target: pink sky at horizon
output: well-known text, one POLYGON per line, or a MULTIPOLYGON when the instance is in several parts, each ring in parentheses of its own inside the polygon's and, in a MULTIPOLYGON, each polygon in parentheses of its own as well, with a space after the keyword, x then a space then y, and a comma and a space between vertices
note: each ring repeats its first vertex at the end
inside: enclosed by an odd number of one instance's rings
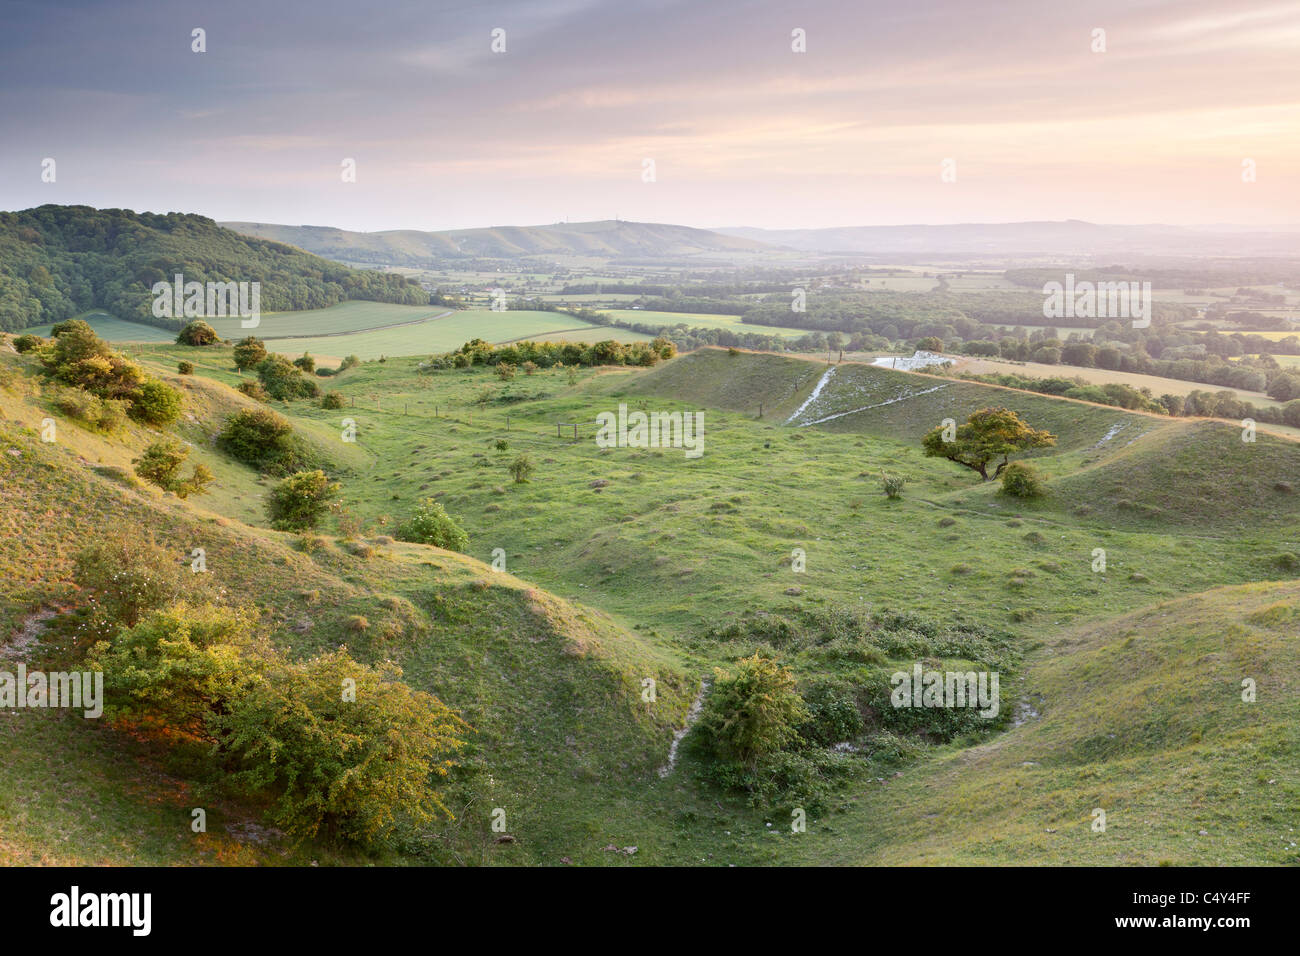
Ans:
POLYGON ((472 6, 388 0, 360 10, 344 0, 282 4, 139 1, 88 9, 54 29, 35 4, 18 4, 0 18, 0 207, 14 209, 50 202, 198 212, 211 218, 335 226, 359 230, 464 228, 620 218, 713 227, 808 228, 857 225, 1083 219, 1091 222, 1272 225, 1300 223, 1300 89, 1294 80, 1300 44, 1300 3, 1293 0, 1105 0, 1088 4, 943 0, 785 3, 731 0, 706 5, 642 0, 541 0, 472 6), (207 52, 189 49, 193 24, 207 24, 207 52), (49 156, 59 163, 56 183, 40 182, 40 162, 49 156), (507 30, 506 53, 491 52, 491 29, 507 30), (807 53, 791 51, 793 28, 806 30, 807 53), (340 180, 344 158, 356 159, 356 183, 340 180), (955 164, 955 182, 940 178, 945 159, 955 164), (645 159, 655 163, 655 182, 642 181, 645 159), (1105 52, 1093 52, 1098 28, 1105 30, 1105 52))

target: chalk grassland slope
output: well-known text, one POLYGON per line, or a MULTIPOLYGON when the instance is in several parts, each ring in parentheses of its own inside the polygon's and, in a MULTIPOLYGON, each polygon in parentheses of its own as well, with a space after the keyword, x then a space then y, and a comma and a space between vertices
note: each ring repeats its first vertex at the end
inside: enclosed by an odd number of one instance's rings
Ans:
POLYGON ((947 418, 962 422, 974 411, 993 404, 1010 404, 1037 428, 1045 428, 1059 436, 1053 453, 1083 449, 1101 441, 1114 426, 1132 424, 1140 430, 1158 427, 1168 422, 1118 409, 1056 399, 1029 393, 851 363, 835 365, 769 354, 703 348, 640 378, 630 389, 640 394, 669 395, 685 400, 756 415, 762 402, 764 419, 803 427, 812 426, 913 442, 947 418))
MULTIPOLYGON (((562 854, 586 862, 609 861, 601 848, 643 825, 629 797, 655 776, 695 689, 671 660, 596 611, 576 607, 472 559, 434 548, 372 540, 373 554, 360 556, 329 537, 311 554, 298 549, 294 537, 240 524, 142 486, 97 461, 129 458, 147 437, 131 432, 101 440, 60 419, 57 443, 43 443, 27 423, 51 414, 13 369, 24 360, 0 354, 4 375, 0 429, 0 667, 11 670, 21 654, 34 669, 43 660, 35 609, 65 607, 78 601, 69 573, 74 555, 88 540, 131 527, 161 543, 186 567, 193 547, 204 547, 209 572, 231 597, 258 605, 275 640, 301 655, 347 645, 360 660, 394 659, 406 669, 406 680, 460 710, 477 731, 446 791, 457 821, 406 834, 405 844, 385 850, 394 861, 556 863, 562 854), (488 819, 493 807, 508 808, 508 826, 518 843, 497 846, 488 819), (657 679, 657 702, 643 703, 641 681, 648 676, 657 679), (26 627, 38 642, 21 649, 11 639, 26 627), (360 635, 347 624, 357 614, 372 626, 360 635)), ((243 842, 228 831, 258 818, 250 808, 199 799, 152 746, 77 716, 26 710, 0 715, 0 749, 8 755, 0 784, 0 860, 8 863, 223 863, 339 861, 336 851, 309 845, 285 856, 280 848, 243 842), (197 804, 210 808, 208 834, 191 834, 189 810, 197 804)), ((187 412, 206 414, 204 402, 187 393, 187 412)))
MULTIPOLYGON (((1156 531, 1176 525, 1203 534, 1230 534, 1274 542, 1278 547, 1258 559, 1282 558, 1300 548, 1296 541, 1300 514, 1300 442, 1261 431, 1245 442, 1243 429, 1224 422, 1161 417, 978 384, 859 365, 824 366, 812 387, 808 363, 769 355, 703 350, 640 378, 632 390, 662 394, 688 394, 704 403, 744 409, 763 401, 789 424, 887 437, 905 436, 914 442, 947 417, 960 422, 977 409, 999 403, 1013 408, 1033 425, 1055 433, 1057 445, 1031 454, 1038 466, 1054 479, 1047 499, 1016 504, 1023 512, 1043 517, 1068 514, 1098 526, 1156 531)), ((996 485, 978 485, 950 497, 951 508, 997 506, 996 485)))
MULTIPOLYGON (((357 421, 357 445, 371 462, 344 482, 347 507, 369 522, 396 521, 420 495, 436 496, 470 532, 472 554, 487 562, 496 546, 508 551, 509 570, 565 597, 581 599, 692 648, 701 633, 742 608, 781 606, 795 585, 819 603, 908 609, 947 620, 957 611, 996 627, 1095 618, 1199 589, 1276 576, 1259 558, 1282 550, 1275 526, 1261 526, 1219 540, 1209 562, 1194 528, 1172 538, 1160 524, 1138 528, 1073 512, 1078 502, 1050 495, 1041 508, 1006 499, 962 468, 919 452, 920 421, 909 439, 782 424, 822 374, 823 366, 766 355, 722 356, 729 365, 711 371, 691 355, 649 371, 581 370, 571 385, 566 370, 550 369, 503 384, 485 368, 419 374, 413 359, 363 364, 332 381, 353 405, 333 413, 303 405, 292 409, 296 419, 337 426, 343 414, 357 421), (598 448, 593 439, 595 415, 620 405, 663 411, 704 410, 704 455, 688 460, 681 449, 598 448), (765 419, 641 390, 643 383, 663 387, 670 375, 688 393, 719 395, 745 408, 760 394, 782 399, 790 411, 765 419), (881 470, 906 476, 904 499, 889 503, 880 492, 881 470), (522 452, 538 466, 531 482, 514 484, 506 467, 522 452), (1092 551, 1101 546, 1111 554, 1109 574, 1092 572, 1092 551), (788 559, 796 546, 809 553, 807 572, 792 573, 788 559), (580 422, 580 439, 557 435, 556 422, 580 422)), ((1033 396, 1064 444, 1035 461, 1050 475, 1062 475, 1112 456, 1153 419, 1106 408, 1033 396)), ((1004 399, 1018 409, 1019 392, 972 386, 971 408, 1004 399)), ((229 505, 259 521, 248 499, 229 505)), ((903 382, 944 382, 897 373, 903 382)))
POLYGON ((1246 533, 1268 526, 1291 533, 1291 545, 1300 552, 1296 534, 1300 519, 1300 442, 1259 432, 1252 441, 1243 441, 1244 429, 1216 421, 1191 421, 1158 431, 1138 447, 1124 451, 1103 464, 1060 478, 1056 488, 1060 501, 1089 501, 1095 518, 1132 526, 1182 526, 1203 531, 1224 530, 1246 533))
MULTIPOLYGON (((1230 703, 1240 677, 1201 680, 1203 646, 1232 627, 1252 627, 1254 594, 1268 606, 1300 585, 1257 585, 1213 591, 1225 582, 1266 581, 1288 574, 1261 558, 1287 546, 1296 511, 1235 525, 1156 522, 1142 528, 1077 507, 1093 499, 1053 488, 1042 506, 1005 500, 949 463, 918 457, 914 441, 779 424, 706 406, 706 455, 691 463, 672 450, 599 449, 589 440, 556 439, 553 421, 583 421, 620 403, 668 412, 703 398, 748 409, 762 395, 780 407, 781 422, 808 397, 825 366, 767 355, 716 352, 682 357, 648 372, 591 374, 574 387, 548 372, 511 387, 525 400, 462 411, 491 378, 486 372, 439 372, 422 384, 399 364, 353 370, 355 388, 374 388, 381 377, 416 410, 436 401, 455 418, 368 417, 365 440, 391 468, 377 469, 372 509, 416 480, 462 518, 482 550, 503 543, 514 571, 617 612, 706 659, 720 651, 698 635, 742 608, 866 604, 1010 625, 1030 644, 1047 642, 1018 682, 1006 686, 1045 716, 971 753, 957 749, 853 795, 802 835, 774 834, 756 850, 758 862, 908 863, 912 862, 1286 862, 1284 801, 1294 801, 1293 753, 1271 750, 1268 741, 1297 727, 1295 709, 1275 698, 1261 714, 1258 749, 1241 756, 1230 703), (1216 842, 1188 840, 1186 798, 1208 792, 1223 799, 1191 832, 1218 818, 1216 842), (539 461, 539 473, 529 485, 492 487, 508 458, 521 449, 539 461), (1085 844, 1093 808, 1122 807, 1112 843, 1085 844), (908 475, 903 501, 888 504, 872 484, 882 466, 908 475), (1134 642, 1115 663, 1113 643, 1135 626, 1114 614, 1164 628, 1148 643, 1134 642), (1109 745, 1111 732, 1127 749, 1147 740, 1150 752, 1101 751, 1091 764, 1068 751, 1109 745), (793 545, 808 549, 808 571, 792 575, 784 561, 793 545), (1160 655, 1161 670, 1145 675, 1130 657, 1146 649, 1160 655), (1265 792, 1250 763, 1252 752, 1281 787, 1265 792), (1145 830, 1138 840, 1123 836, 1139 803, 1145 830), (1096 546, 1109 552, 1105 574, 1091 568, 1096 546), (417 452, 423 441, 442 450, 435 463, 417 452), (1062 734, 1064 755, 1035 733, 1062 734), (1213 783, 1218 767, 1237 782, 1225 790, 1213 783), (1019 783, 1032 804, 1018 821, 1019 783), (1202 628, 1184 648, 1180 628, 1202 628), (1014 744, 1013 759, 985 762, 1014 744), (504 457, 491 449, 498 438, 511 443, 504 457), (1203 738, 1191 750, 1182 746, 1198 729, 1203 738), (1212 619, 1186 609, 1217 607, 1212 619), (1177 689, 1186 668, 1189 693, 1177 689), (1211 594, 1177 602, 1198 589, 1211 594)), ((1288 461, 1290 445, 1221 443, 1223 427, 1173 421, 967 383, 951 383, 972 409, 1000 401, 1058 430, 1063 442, 1037 462, 1057 476, 1158 462, 1170 441, 1199 442, 1242 480, 1242 499, 1259 496, 1288 461)), ((942 379, 865 369, 865 382, 908 388, 946 384, 942 379)), ((1286 617, 1266 626, 1276 632, 1242 668, 1270 659, 1274 643, 1292 639, 1295 625, 1286 617)), ((1162 494, 1177 494, 1178 477, 1153 477, 1162 494)), ((743 824, 723 816, 717 826, 741 833, 743 824)), ((1141 502, 1149 489, 1137 482, 1126 493, 1141 502)), ((909 428, 928 428, 929 408, 909 428)))
MULTIPOLYGON (((1136 861, 1279 860, 1264 841, 1290 822, 1239 782, 1241 760, 1256 759, 1294 807, 1294 753, 1243 746, 1233 714, 1215 704, 1226 670, 1178 697, 1179 679, 1201 673, 1202 644, 1236 626, 1295 632, 1285 607, 1297 585, 1253 585, 1288 575, 1262 560, 1288 541, 1283 520, 1255 521, 1252 528, 1113 522, 1052 491, 1040 509, 1001 498, 953 464, 921 456, 916 443, 938 408, 900 418, 896 436, 871 417, 944 392, 912 397, 848 417, 865 430, 783 424, 820 382, 825 364, 724 350, 683 357, 651 370, 544 370, 505 384, 483 368, 419 374, 415 358, 366 363, 330 381, 351 401, 359 439, 337 463, 346 507, 371 527, 386 527, 422 495, 436 495, 469 531, 473 559, 504 547, 509 570, 543 592, 448 553, 374 539, 368 560, 333 540, 309 557, 289 537, 238 523, 262 524, 257 478, 235 467, 208 498, 185 503, 114 483, 93 470, 100 456, 123 455, 144 436, 72 446, 75 426, 61 424, 57 448, 24 431, 0 446, 36 456, 34 473, 1 491, 37 484, 20 508, 4 508, 4 570, 24 562, 27 539, 54 570, 46 580, 31 573, 6 608, 6 624, 41 603, 66 600, 66 565, 84 529, 123 525, 152 529, 183 558, 194 545, 208 548, 210 567, 270 610, 278 639, 305 653, 349 641, 357 654, 394 656, 414 684, 432 690, 482 724, 451 798, 460 822, 402 844, 400 860, 486 862, 711 862, 1055 862, 1103 852, 1103 844, 1049 842, 1111 800, 1121 810, 1109 833, 1123 834, 1135 802, 1159 791, 1190 799, 1141 804, 1154 825, 1123 850, 1136 861), (977 749, 945 749, 879 784, 856 785, 797 837, 729 797, 693 783, 690 753, 667 781, 653 773, 695 687, 688 678, 741 653, 704 635, 744 610, 847 605, 892 609, 1007 628, 1037 653, 1002 693, 1030 702, 1041 716, 977 749), (705 456, 690 461, 677 449, 598 448, 587 426, 578 441, 556 437, 555 421, 587 422, 622 403, 659 410, 705 410, 705 456), (1188 842, 1177 826, 1189 807, 1219 814, 1220 843, 1188 842), (518 844, 494 844, 485 824, 492 807, 503 807, 518 844), (372 647, 344 629, 347 615, 363 613, 386 642, 372 647), (881 468, 908 476, 902 501, 888 502, 878 490, 881 468), (537 633, 545 618, 574 649, 591 640, 600 650, 578 658, 537 633), (531 482, 512 484, 506 465, 522 451, 538 465, 531 482), (639 676, 656 676, 667 714, 640 703, 639 676), (1206 596, 1216 613, 1183 613, 1187 593, 1245 583, 1206 596), (1167 621, 1171 636, 1120 646, 1130 630, 1151 635, 1167 621), (1164 655, 1157 682, 1145 682, 1146 651, 1164 655), (1204 633, 1184 650, 1176 635, 1205 619, 1204 633), (1220 767, 1234 784, 1202 800, 1220 767), (791 572, 791 548, 807 549, 807 571, 791 572), (1092 571, 1092 550, 1107 548, 1108 572, 1092 571), (602 851, 607 844, 639 846, 632 857, 602 851), (1022 781, 1030 780, 1027 809, 1016 819, 1022 781), (760 395, 778 408, 754 419, 760 395)), ((162 800, 157 824, 140 824, 139 801, 160 802, 151 772, 92 786, 48 756, 68 752, 95 759, 105 734, 80 722, 50 722, 82 736, 19 740, 26 774, 0 801, 0 855, 34 859, 59 827, 107 860, 188 861, 188 799, 162 800), (102 842, 58 800, 60 785, 113 820, 102 842), (108 793, 128 802, 110 815, 108 793)), ((905 390, 944 384, 969 390, 973 408, 1002 401, 1063 436, 1037 463, 1056 478, 1115 466, 1196 425, 973 384, 878 370, 834 393, 841 366, 823 389, 828 408, 855 407, 855 386, 905 390)), ((137 351, 159 373, 190 357, 215 381, 190 383, 182 432, 198 454, 233 394, 228 349, 153 348, 137 351)), ((0 394, 6 418, 35 422, 50 409, 29 392, 31 357, 6 356, 17 377, 0 394)), ((335 455, 340 413, 300 403, 274 406, 335 455)), ((1277 456, 1273 444, 1236 449, 1210 434, 1207 444, 1256 496, 1249 455, 1277 456)), ((1294 734, 1295 714, 1269 705, 1259 740, 1294 734)), ((1232 644, 1244 667, 1275 659, 1295 673, 1294 662, 1264 641, 1257 658, 1232 644)), ((224 841, 226 857, 243 861, 262 852, 224 841)))
MULTIPOLYGON (((150 372, 180 390, 184 399, 184 413, 169 431, 189 445, 190 460, 208 466, 215 480, 208 494, 188 500, 189 509, 262 523, 264 493, 273 481, 259 476, 216 449, 216 438, 226 418, 241 410, 261 407, 258 403, 229 386, 239 381, 239 375, 229 371, 223 383, 201 375, 177 376, 174 361, 163 364, 148 363, 150 372)), ((5 375, 5 389, 0 390, 0 412, 9 420, 36 433, 45 417, 55 420, 57 445, 73 453, 84 464, 130 481, 133 474, 132 462, 144 447, 161 437, 160 433, 129 421, 114 440, 86 430, 63 418, 51 401, 49 388, 35 372, 35 362, 0 354, 0 373, 5 375)), ((296 432, 306 445, 312 459, 336 474, 354 474, 372 466, 369 454, 359 445, 340 442, 341 428, 332 421, 295 421, 296 432)), ((42 568, 36 564, 13 572, 40 575, 42 568)), ((209 349, 185 349, 201 359, 212 355, 209 349)), ((229 350, 225 348, 225 367, 230 368, 229 350)))
POLYGON ((988 743, 959 751, 866 792, 826 830, 784 841, 800 860, 840 864, 1295 865, 1300 862, 1300 647, 1300 581, 1223 588, 1157 604, 1104 623, 1062 631, 1039 653, 1025 679, 1035 716, 988 743), (1255 682, 1255 703, 1242 700, 1244 680, 1255 682), (1105 832, 1092 829, 1098 808, 1105 812, 1105 832))
POLYGON ((670 397, 674 400, 757 416, 761 403, 765 420, 776 422, 784 421, 812 391, 825 369, 816 363, 793 360, 770 354, 738 352, 734 355, 720 349, 702 349, 655 368, 652 372, 629 383, 628 392, 637 395, 670 397))
POLYGON ((222 224, 239 233, 283 242, 331 259, 415 266, 450 258, 509 258, 540 255, 610 257, 673 257, 722 252, 756 253, 771 250, 761 242, 678 225, 605 220, 524 227, 515 226, 429 232, 406 230, 361 233, 327 227, 231 222, 222 224))

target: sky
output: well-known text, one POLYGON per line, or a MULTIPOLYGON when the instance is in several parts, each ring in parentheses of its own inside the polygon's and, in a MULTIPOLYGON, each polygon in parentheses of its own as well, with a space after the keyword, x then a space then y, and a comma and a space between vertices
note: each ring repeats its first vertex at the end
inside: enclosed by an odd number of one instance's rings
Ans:
POLYGON ((0 209, 67 203, 362 230, 459 228, 619 218, 713 227, 805 228, 856 225, 1082 219, 1099 223, 1300 223, 1300 2, 1260 0, 848 0, 651 2, 647 0, 271 0, 0 0, 0 209), (203 29, 205 52, 195 52, 194 29, 203 29), (355 181, 344 181, 346 160, 355 163, 355 181))

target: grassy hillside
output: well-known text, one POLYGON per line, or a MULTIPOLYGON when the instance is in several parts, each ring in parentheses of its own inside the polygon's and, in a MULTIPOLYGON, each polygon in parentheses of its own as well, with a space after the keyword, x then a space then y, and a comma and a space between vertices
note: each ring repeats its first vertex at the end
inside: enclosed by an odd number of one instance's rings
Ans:
MULTIPOLYGON (((396 659, 412 685, 438 695, 473 725, 472 745, 447 793, 458 821, 402 835, 384 851, 398 861, 555 863, 562 854, 594 863, 631 817, 626 794, 653 779, 695 688, 676 664, 596 611, 577 608, 465 556, 377 536, 364 548, 332 538, 305 552, 294 537, 229 520, 206 498, 184 502, 135 481, 125 465, 149 437, 133 431, 101 439, 64 420, 55 443, 41 443, 29 424, 48 415, 23 362, 10 354, 3 359, 0 475, 3 479, 3 596, 0 631, 10 638, 25 628, 38 642, 0 645, 4 665, 63 661, 70 648, 34 611, 69 608, 79 600, 70 579, 71 559, 85 542, 123 527, 140 528, 188 563, 191 547, 205 548, 209 571, 227 592, 258 605, 275 640, 301 655, 347 643, 359 660, 396 659), (498 846, 487 824, 491 808, 504 807, 515 844, 498 846), (641 702, 641 681, 650 676, 659 684, 654 705, 641 702), (350 624, 358 614, 371 623, 361 635, 350 624)), ((256 808, 204 802, 163 750, 78 717, 23 710, 0 723, 10 761, 0 785, 0 859, 7 863, 301 862, 337 851, 311 844, 281 858, 282 848, 244 843, 226 830, 257 820, 256 808), (210 834, 191 840, 188 809, 196 804, 210 808, 210 834)), ((220 384, 196 382, 185 398, 189 420, 180 433, 195 440, 245 399, 220 384)), ((254 491, 257 478, 231 465, 218 477, 220 485, 254 491)))
POLYGON ((1061 631, 1049 638, 1024 680, 1035 714, 991 743, 949 753, 920 770, 864 792, 809 840, 784 840, 799 861, 838 864, 1295 865, 1300 862, 1300 736, 1295 732, 1300 718, 1300 647, 1295 639, 1300 613, 1300 583, 1294 581, 1225 588, 1159 604, 1100 624, 1061 631), (1242 701, 1242 680, 1256 681, 1257 702, 1242 701), (1095 809, 1106 811, 1105 832, 1093 831, 1095 809))
POLYGON ((409 682, 456 707, 477 730, 447 790, 456 823, 405 829, 372 854, 236 840, 224 827, 258 819, 257 808, 209 802, 220 825, 197 847, 188 834, 188 807, 206 799, 157 745, 60 717, 0 722, 16 767, 0 784, 0 858, 8 861, 538 863, 1121 863, 1296 862, 1295 640, 1300 569, 1296 499, 1278 486, 1295 473, 1297 444, 1271 438, 1242 444, 1239 430, 866 366, 839 365, 810 402, 826 365, 774 355, 705 350, 648 370, 548 368, 504 383, 484 367, 426 373, 414 357, 364 363, 328 381, 349 402, 342 411, 275 402, 342 483, 342 508, 313 547, 266 527, 263 480, 212 447, 213 431, 230 411, 247 406, 226 348, 151 345, 130 350, 152 371, 184 389, 185 414, 173 430, 217 476, 210 495, 182 501, 132 481, 127 468, 151 434, 132 428, 104 437, 61 421, 57 444, 41 444, 32 429, 53 412, 28 357, 0 348, 0 568, 4 573, 0 654, 65 655, 58 624, 31 615, 74 605, 70 559, 84 541, 119 526, 146 529, 183 559, 200 545, 219 584, 260 607, 276 643, 304 656, 346 642, 360 660, 396 659, 409 682), (1003 672, 1004 731, 937 740, 902 737, 891 755, 863 737, 835 757, 842 776, 830 797, 796 790, 785 805, 754 802, 707 779, 698 730, 688 735, 672 772, 658 773, 705 675, 762 649, 789 663, 803 688, 830 681, 865 694, 889 667, 981 657, 1003 672), (1040 502, 1010 500, 951 463, 921 456, 918 437, 936 423, 1004 403, 1061 439, 1035 459, 1050 481, 1040 502), (595 415, 625 404, 641 410, 704 412, 704 455, 691 460, 678 448, 599 448, 593 440, 595 415), (423 496, 434 496, 469 533, 469 555, 393 542, 389 535, 423 496), (835 637, 831 622, 878 614, 914 628, 985 636, 938 652, 919 638, 835 637), (498 844, 486 821, 502 807, 516 842, 498 844), (537 466, 529 482, 512 482, 507 465, 523 453, 537 466), (907 478, 900 501, 880 493, 881 470, 907 478), (804 835, 787 827, 796 800, 813 807, 804 835), (1258 703, 1239 703, 1242 677, 1258 681, 1258 703), (339 440, 344 416, 357 422, 356 444, 339 440), (1106 834, 1089 829, 1095 807, 1108 811, 1106 834), (639 696, 645 676, 659 684, 653 706, 639 696), (180 358, 196 363, 196 376, 172 375, 180 358), (579 438, 557 433, 556 422, 580 422, 579 438), (773 620, 804 622, 802 634, 771 627, 773 620), (806 552, 806 571, 791 567, 793 549, 806 552), (1095 571, 1095 548, 1107 551, 1107 570, 1095 571), (486 566, 501 549, 506 572, 486 566), (24 632, 42 642, 23 652, 24 632))
POLYGON ((1200 421, 1165 430, 1098 467, 1064 477, 1056 489, 1061 500, 1088 503, 1096 517, 1120 524, 1150 527, 1176 525, 1216 532, 1252 534, 1263 528, 1288 532, 1295 547, 1300 550, 1297 521, 1300 474, 1300 443, 1259 432, 1252 443, 1243 441, 1243 429, 1222 422, 1200 421))
POLYGON ((1159 418, 988 386, 858 364, 828 366, 824 362, 706 348, 651 372, 633 387, 638 394, 669 395, 702 404, 757 415, 761 402, 764 420, 914 441, 949 417, 962 422, 974 411, 992 404, 1011 404, 1038 427, 1052 431, 1058 438, 1055 452, 1084 449, 1103 441, 1113 428, 1128 428, 1125 438, 1167 424, 1159 418), (824 377, 824 385, 814 400, 813 393, 824 377))

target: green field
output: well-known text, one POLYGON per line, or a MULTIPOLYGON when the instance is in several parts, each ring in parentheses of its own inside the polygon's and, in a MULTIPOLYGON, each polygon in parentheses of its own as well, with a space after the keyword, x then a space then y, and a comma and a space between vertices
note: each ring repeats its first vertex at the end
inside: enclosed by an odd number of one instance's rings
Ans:
POLYGON ((627 303, 635 301, 640 295, 631 293, 617 294, 569 294, 552 293, 542 296, 549 301, 585 304, 609 302, 627 303))
POLYGON ((739 315, 687 313, 615 309, 602 311, 619 321, 642 324, 668 326, 683 324, 689 327, 722 328, 737 332, 748 332, 794 338, 808 334, 809 330, 790 327, 751 325, 743 323, 739 315))
POLYGON ((540 335, 532 334, 507 341, 519 341, 526 338, 537 341, 574 342, 588 343, 603 340, 612 340, 623 343, 654 341, 655 336, 609 326, 583 326, 555 332, 547 332, 540 335))
POLYGON ((452 351, 471 339, 480 338, 495 344, 524 339, 591 342, 606 339, 625 341, 648 340, 652 337, 594 325, 565 314, 542 311, 516 311, 464 310, 419 325, 365 332, 333 337, 304 337, 276 340, 267 346, 283 354, 295 354, 305 351, 326 359, 354 355, 366 360, 386 356, 428 355, 452 351))
MULTIPOLYGON (((477 337, 496 344, 524 339, 592 342, 608 338, 621 342, 650 341, 653 336, 610 327, 597 326, 564 313, 544 311, 492 311, 487 309, 454 311, 439 307, 416 307, 367 302, 346 302, 326 309, 264 315, 257 329, 241 330, 238 319, 207 319, 224 339, 236 340, 250 334, 266 339, 270 350, 291 356, 307 352, 330 363, 352 354, 367 360, 387 356, 429 355, 450 351, 477 337)), ((170 342, 176 337, 165 330, 96 313, 87 319, 99 335, 109 342, 170 342)), ((46 326, 27 330, 47 337, 50 329, 46 326)))
MULTIPOLYGON (((175 334, 163 329, 135 322, 119 319, 103 312, 89 312, 76 317, 88 322, 100 337, 111 342, 171 342, 175 340, 175 334)), ((48 338, 52 327, 51 323, 23 330, 28 333, 48 338)))
POLYGON ((235 340, 251 334, 268 339, 295 336, 329 336, 406 325, 425 324, 454 312, 442 306, 408 306, 366 301, 347 301, 324 309, 282 313, 267 313, 262 315, 258 327, 246 330, 238 318, 206 319, 223 338, 235 340))
MULTIPOLYGON (((252 403, 234 392, 229 347, 132 349, 148 367, 184 389, 187 416, 173 429, 218 476, 211 494, 181 502, 114 477, 152 437, 141 428, 101 437, 64 421, 58 444, 41 444, 33 431, 50 412, 31 357, 0 353, 0 443, 6 507, 0 515, 1 624, 12 631, 36 608, 76 602, 67 571, 81 540, 116 526, 147 527, 180 549, 201 541, 219 584, 260 607, 274 639, 304 654, 347 641, 361 660, 395 659, 409 682, 464 712, 477 731, 472 752, 446 786, 456 821, 399 831, 399 838, 365 853, 312 843, 288 852, 238 843, 217 826, 207 842, 187 840, 184 794, 157 790, 158 771, 183 775, 156 747, 70 719, 7 719, 0 732, 14 759, 0 783, 0 862, 261 863, 645 864, 1300 864, 1292 829, 1300 824, 1300 644, 1298 443, 1263 434, 1247 445, 1232 424, 1175 419, 887 369, 706 349, 648 369, 548 369, 504 383, 484 367, 422 374, 414 357, 366 363, 328 381, 346 397, 345 411, 276 403, 342 484, 343 508, 315 549, 267 528, 262 501, 271 481, 224 457, 210 442, 225 416, 252 403), (769 805, 706 781, 697 732, 688 733, 676 766, 662 777, 672 735, 711 670, 761 650, 787 662, 804 688, 828 681, 863 689, 914 654, 955 660, 956 651, 922 651, 926 628, 961 624, 999 634, 990 658, 1004 674, 1004 708, 1023 720, 942 742, 902 738, 886 752, 863 738, 837 757, 843 776, 829 798, 798 790, 769 805), (1009 500, 962 468, 921 454, 918 439, 941 420, 1004 403, 1059 439, 1032 459, 1049 481, 1044 499, 1009 500), (679 449, 599 448, 590 422, 619 406, 704 413, 705 454, 692 460, 679 449), (904 642, 881 649, 725 627, 770 616, 870 610, 911 621, 904 642), (388 538, 421 496, 435 496, 470 534, 466 556, 388 538), (395 639, 373 644, 345 630, 358 613, 395 639), (505 807, 515 843, 498 845, 488 826, 490 808, 505 807), (513 483, 506 467, 521 452, 537 465, 529 482, 513 483), (907 479, 899 501, 880 493, 882 470, 907 479), (1259 703, 1239 702, 1242 675, 1259 680, 1259 703), (790 809, 808 804, 808 832, 790 832, 790 809), (557 421, 585 423, 578 439, 556 436, 557 421), (643 677, 658 681, 659 704, 640 698, 643 677), (1107 833, 1090 830, 1092 808, 1107 808, 1107 833), (338 440, 342 417, 357 423, 355 444, 338 440), (199 373, 184 380, 170 373, 184 357, 199 373), (338 520, 360 523, 361 552, 338 520), (506 574, 488 569, 495 549, 505 552, 506 574), (793 548, 806 551, 806 571, 791 568, 793 548)), ((254 809, 214 799, 214 820, 246 819, 254 809)))

